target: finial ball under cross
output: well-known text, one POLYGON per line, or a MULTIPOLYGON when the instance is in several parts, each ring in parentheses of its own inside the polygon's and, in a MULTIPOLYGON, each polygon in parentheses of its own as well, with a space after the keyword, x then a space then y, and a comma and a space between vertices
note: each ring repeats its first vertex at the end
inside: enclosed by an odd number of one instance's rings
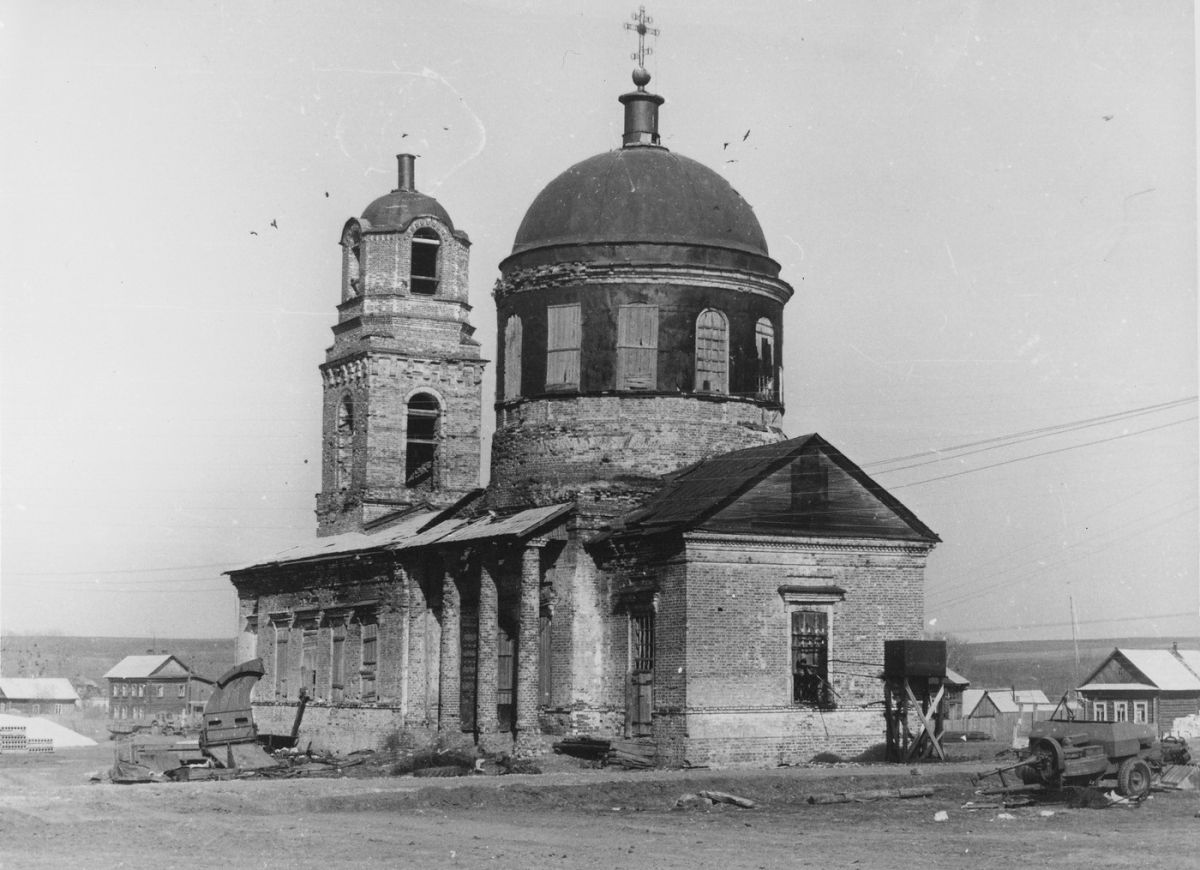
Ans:
POLYGON ((639 67, 634 73, 634 84, 641 88, 650 81, 649 73, 645 71, 645 57, 652 54, 653 49, 645 47, 645 37, 648 33, 653 36, 658 36, 661 30, 648 26, 654 22, 651 17, 647 16, 644 6, 639 6, 639 10, 631 15, 633 23, 625 23, 624 28, 631 31, 636 31, 638 35, 638 51, 630 55, 631 59, 637 61, 639 67))

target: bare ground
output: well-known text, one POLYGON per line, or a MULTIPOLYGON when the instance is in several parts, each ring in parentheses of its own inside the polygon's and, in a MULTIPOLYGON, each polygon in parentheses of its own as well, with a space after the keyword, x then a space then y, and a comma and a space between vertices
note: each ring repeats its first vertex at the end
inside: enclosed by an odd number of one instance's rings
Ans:
POLYGON ((1157 868, 1196 868, 1200 802, 1197 792, 1158 792, 1140 808, 1074 809, 1052 803, 1008 810, 1012 819, 999 819, 1000 810, 962 810, 975 796, 968 774, 989 768, 986 762, 901 767, 880 765, 752 771, 622 771, 567 769, 548 774, 435 780, 398 777, 220 781, 134 785, 88 784, 86 773, 112 764, 111 744, 42 756, 0 755, 0 868, 269 868, 342 867, 641 868, 912 867, 931 868, 1052 866, 1098 868, 1149 864, 1157 868), (916 786, 934 787, 930 798, 813 806, 804 800, 813 793, 916 786), (679 795, 704 789, 725 791, 757 800, 760 806, 750 811, 716 803, 710 810, 673 810, 679 795), (949 814, 945 822, 934 821, 939 809, 949 814))

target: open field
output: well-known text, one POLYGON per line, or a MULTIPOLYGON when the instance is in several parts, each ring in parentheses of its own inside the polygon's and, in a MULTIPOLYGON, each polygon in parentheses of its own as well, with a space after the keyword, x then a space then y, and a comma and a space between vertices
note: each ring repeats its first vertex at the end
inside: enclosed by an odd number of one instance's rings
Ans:
POLYGON ((44 756, 0 755, 0 868, 119 867, 367 867, 624 868, 927 867, 1121 867, 1149 863, 1158 868, 1194 868, 1200 799, 1196 792, 1158 793, 1141 808, 1074 809, 1052 804, 1010 810, 1011 819, 999 819, 999 809, 961 810, 975 796, 968 774, 989 768, 985 762, 961 762, 912 768, 880 765, 794 768, 759 771, 658 771, 568 770, 540 775, 431 780, 402 777, 216 781, 125 786, 86 783, 86 773, 110 765, 113 746, 105 745, 44 756), (810 806, 804 798, 812 793, 932 785, 933 798, 810 806), (703 789, 727 791, 759 801, 759 808, 746 810, 718 804, 707 810, 672 810, 679 795, 703 789), (945 822, 934 821, 939 809, 949 814, 945 822))

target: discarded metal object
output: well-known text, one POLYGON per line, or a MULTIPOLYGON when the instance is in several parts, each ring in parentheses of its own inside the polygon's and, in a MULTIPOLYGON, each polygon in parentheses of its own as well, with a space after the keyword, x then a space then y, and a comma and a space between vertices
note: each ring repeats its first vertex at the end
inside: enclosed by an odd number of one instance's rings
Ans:
POLYGON ((265 672, 262 660, 257 658, 234 666, 217 680, 213 692, 205 706, 199 744, 201 749, 226 768, 252 769, 276 767, 280 764, 259 745, 257 730, 253 720, 250 697, 252 689, 265 672))
POLYGON ((1029 736, 1029 743, 1017 762, 974 777, 977 786, 983 778, 995 776, 1001 783, 1000 788, 983 789, 983 794, 1011 793, 1021 791, 1058 790, 1071 786, 1093 785, 1104 777, 1116 777, 1116 792, 1123 797, 1140 799, 1150 792, 1156 771, 1162 767, 1162 748, 1152 726, 1143 723, 1066 720, 1051 719, 1034 723, 1029 736), (1006 777, 1006 773, 1015 773, 1024 785, 1012 785, 1006 777))

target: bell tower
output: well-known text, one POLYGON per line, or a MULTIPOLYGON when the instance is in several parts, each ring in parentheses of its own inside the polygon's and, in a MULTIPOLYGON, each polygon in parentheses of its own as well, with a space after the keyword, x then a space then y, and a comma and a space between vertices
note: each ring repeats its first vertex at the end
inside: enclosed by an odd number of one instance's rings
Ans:
POLYGON ((483 361, 468 318, 468 262, 470 241, 435 199, 415 190, 415 156, 400 154, 397 188, 372 202, 360 217, 347 220, 339 240, 342 250, 341 298, 333 341, 320 368, 323 382, 322 488, 317 497, 318 536, 357 531, 388 514, 418 506, 445 507, 479 486, 481 437, 480 428, 483 361))

